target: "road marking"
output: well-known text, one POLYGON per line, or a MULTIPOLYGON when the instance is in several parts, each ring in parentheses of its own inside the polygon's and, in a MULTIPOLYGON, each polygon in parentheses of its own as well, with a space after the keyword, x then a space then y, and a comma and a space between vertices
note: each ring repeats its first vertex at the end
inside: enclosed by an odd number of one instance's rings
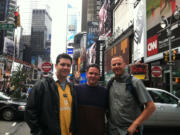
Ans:
POLYGON ((15 122, 10 126, 12 126, 9 132, 10 133, 6 135, 15 135, 15 134, 19 128, 23 125, 24 122, 15 122))
POLYGON ((17 123, 15 122, 10 126, 14 127, 17 123))
POLYGON ((9 132, 6 132, 5 135, 9 135, 9 132))

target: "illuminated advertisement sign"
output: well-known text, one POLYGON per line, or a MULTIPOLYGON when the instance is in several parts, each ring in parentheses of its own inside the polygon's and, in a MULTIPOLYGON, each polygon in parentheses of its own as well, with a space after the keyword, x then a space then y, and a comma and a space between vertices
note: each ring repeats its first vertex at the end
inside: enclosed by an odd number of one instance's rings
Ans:
POLYGON ((151 56, 154 55, 158 53, 158 35, 157 34, 147 40, 147 56, 151 56))
POLYGON ((145 19, 146 21, 145 12, 146 14, 145 9, 145 0, 136 0, 136 2, 134 4, 134 17, 135 15, 134 22, 134 61, 139 61, 143 56, 144 58, 144 47, 146 38, 145 35, 145 19))
POLYGON ((98 40, 98 22, 93 21, 89 21, 91 22, 88 22, 88 26, 87 39, 87 48, 86 46, 87 50, 90 46, 91 48, 91 44, 92 46, 95 42, 96 41, 98 40))

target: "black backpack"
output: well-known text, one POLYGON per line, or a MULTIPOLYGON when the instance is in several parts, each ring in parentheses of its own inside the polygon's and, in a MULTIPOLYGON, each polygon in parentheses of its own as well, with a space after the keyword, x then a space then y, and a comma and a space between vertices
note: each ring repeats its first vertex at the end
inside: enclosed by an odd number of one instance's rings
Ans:
MULTIPOLYGON (((141 110, 144 110, 144 106, 140 103, 137 93, 136 89, 133 85, 132 80, 133 76, 131 75, 129 75, 127 80, 126 81, 126 90, 130 91, 130 92, 133 96, 135 100, 138 104, 140 106, 141 110)), ((115 79, 115 77, 111 78, 112 79, 108 82, 107 86, 107 89, 110 90, 110 88, 112 85, 115 79)))

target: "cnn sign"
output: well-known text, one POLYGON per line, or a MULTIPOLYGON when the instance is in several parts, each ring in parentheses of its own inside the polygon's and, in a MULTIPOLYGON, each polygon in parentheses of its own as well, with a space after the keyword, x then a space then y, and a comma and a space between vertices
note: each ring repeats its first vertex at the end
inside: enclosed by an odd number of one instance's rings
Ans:
POLYGON ((151 56, 154 55, 158 53, 158 35, 157 34, 147 40, 147 56, 151 56))

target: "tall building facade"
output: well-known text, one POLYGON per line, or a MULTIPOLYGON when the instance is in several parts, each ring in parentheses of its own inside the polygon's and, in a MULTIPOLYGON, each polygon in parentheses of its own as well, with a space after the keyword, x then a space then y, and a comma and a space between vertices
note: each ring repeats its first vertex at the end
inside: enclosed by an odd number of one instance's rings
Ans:
MULTIPOLYGON (((24 61, 26 61, 26 62, 38 65, 38 58, 34 57, 36 56, 36 49, 39 47, 42 53, 43 51, 43 53, 47 52, 46 54, 50 52, 50 48, 51 40, 50 42, 51 36, 51 20, 52 20, 49 14, 50 10, 50 5, 48 0, 27 0, 25 1, 17 0, 17 4, 19 8, 19 10, 21 17, 21 23, 22 33, 20 45, 20 48, 22 48, 21 52, 23 52, 22 56, 24 61), (44 14, 43 17, 40 18, 36 17, 39 15, 34 15, 39 11, 33 11, 37 9, 38 10, 44 10, 42 14, 44 14), (44 24, 43 25, 42 27, 40 23, 44 24), (41 43, 37 46, 35 46, 39 43, 41 43), (28 54, 28 56, 26 55, 23 54, 28 54), (41 39, 40 41, 37 39, 41 39), (32 43, 34 44, 36 45, 32 45, 32 43), (33 40, 33 41, 30 40, 34 39, 33 40)), ((43 61, 41 59, 43 58, 39 57, 39 61, 43 61)), ((40 53, 41 56, 43 54, 41 53, 40 53)), ((48 58, 44 58, 42 59, 46 59, 48 58)))
POLYGON ((50 10, 50 6, 49 3, 51 3, 47 0, 27 0, 23 1, 21 0, 17 0, 17 4, 19 7, 20 14, 21 16, 21 20, 24 20, 22 21, 21 21, 21 25, 23 29, 23 30, 22 34, 25 35, 31 35, 31 29, 32 17, 32 13, 33 9, 45 9, 49 14, 50 10))
POLYGON ((82 31, 86 31, 87 29, 87 23, 90 21, 97 21, 98 19, 98 15, 101 5, 101 0, 83 0, 82 3, 82 26, 81 24, 82 28, 81 26, 82 31))
POLYGON ((50 16, 47 11, 42 9, 43 10, 36 9, 34 11, 33 9, 32 19, 31 36, 31 45, 32 49, 31 58, 31 63, 37 65, 41 65, 43 61, 50 61, 50 54, 51 36, 51 26, 52 20, 50 16))

